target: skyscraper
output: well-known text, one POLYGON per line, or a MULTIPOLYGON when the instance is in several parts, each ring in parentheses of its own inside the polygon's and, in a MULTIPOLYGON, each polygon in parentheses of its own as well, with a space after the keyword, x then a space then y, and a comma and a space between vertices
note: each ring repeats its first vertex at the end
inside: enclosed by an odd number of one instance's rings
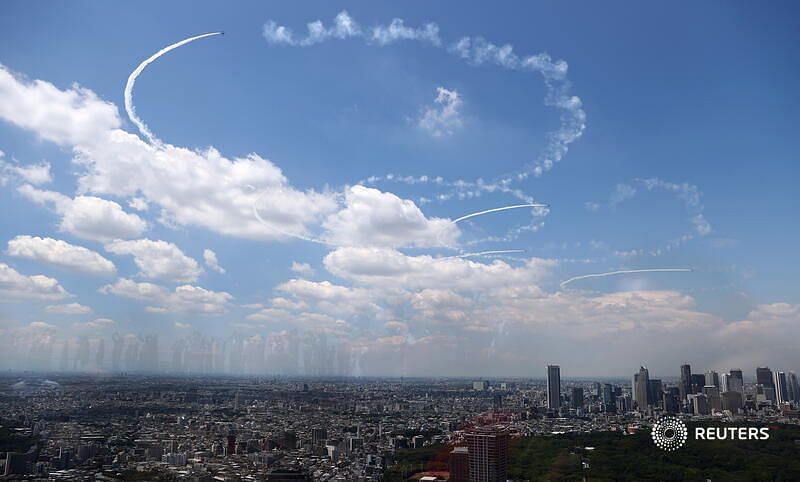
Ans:
POLYGON ((800 386, 798 383, 798 377, 794 371, 790 371, 787 375, 788 393, 791 401, 796 402, 800 402, 800 386))
POLYGON ((557 365, 547 365, 547 408, 557 410, 560 408, 560 394, 561 390, 560 385, 560 367, 557 365))
POLYGON ((449 456, 449 460, 450 482, 469 482, 469 453, 467 447, 454 447, 449 456))
POLYGON ((756 380, 757 384, 762 385, 764 390, 764 394, 767 400, 774 401, 776 400, 774 383, 772 371, 769 367, 758 367, 756 370, 756 380))
POLYGON ((788 393, 788 387, 787 378, 785 372, 779 371, 775 371, 773 374, 773 381, 775 393, 775 400, 778 404, 791 401, 788 393))
POLYGON ((681 400, 686 400, 688 394, 692 393, 691 384, 691 368, 689 364, 685 364, 680 366, 680 377, 679 392, 681 400))
POLYGON ((744 395, 744 391, 743 374, 741 369, 731 369, 728 376, 728 381, 726 389, 722 391, 734 391, 744 395))
POLYGON ((634 401, 640 410, 646 409, 649 403, 648 397, 649 385, 649 374, 647 368, 641 365, 639 372, 635 374, 633 380, 633 391, 634 401))
POLYGON ((705 386, 709 386, 712 385, 720 389, 720 378, 717 372, 712 370, 705 373, 705 386))
POLYGON ((612 412, 616 411, 616 397, 613 385, 607 383, 603 384, 602 391, 601 400, 603 404, 604 411, 608 412, 612 412))
POLYGON ((491 427, 480 427, 468 432, 466 436, 468 446, 469 476, 470 482, 505 482, 507 478, 508 454, 509 435, 504 429, 491 427))
POLYGON ((582 387, 573 387, 571 391, 571 395, 570 404, 571 408, 576 409, 583 407, 584 397, 584 391, 582 387))

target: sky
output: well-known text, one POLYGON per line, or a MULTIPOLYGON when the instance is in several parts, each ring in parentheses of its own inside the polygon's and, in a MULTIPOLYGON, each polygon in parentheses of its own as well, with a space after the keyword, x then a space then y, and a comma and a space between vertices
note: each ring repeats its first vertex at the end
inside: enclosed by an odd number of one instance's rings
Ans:
POLYGON ((800 301, 796 240, 800 233, 796 133, 800 81, 797 6, 791 2, 680 2, 667 4, 564 2, 503 3, 492 8, 459 2, 237 3, 236 8, 220 2, 6 2, 0 9, 0 333, 11 347, 0 359, 6 369, 75 369, 105 372, 158 352, 152 370, 200 370, 188 353, 213 350, 217 372, 421 376, 543 376, 545 364, 561 364, 563 376, 619 376, 647 365, 654 376, 674 376, 685 361, 702 370, 799 369, 800 301), (223 31, 182 45, 143 67, 132 89, 130 113, 124 94, 132 72, 154 53, 183 39, 223 31), (459 220, 472 213, 529 204, 459 220))

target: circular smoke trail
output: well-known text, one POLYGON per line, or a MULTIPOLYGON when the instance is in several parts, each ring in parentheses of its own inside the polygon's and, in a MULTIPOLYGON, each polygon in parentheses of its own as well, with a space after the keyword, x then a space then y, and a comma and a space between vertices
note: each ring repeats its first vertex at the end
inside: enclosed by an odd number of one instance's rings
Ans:
POLYGON ((133 91, 137 78, 149 64, 168 52, 199 39, 223 34, 223 32, 213 32, 187 38, 163 48, 141 63, 136 68, 129 76, 124 91, 124 98, 125 108, 129 118, 136 125, 143 136, 147 138, 148 142, 155 145, 160 145, 161 141, 152 133, 144 122, 136 115, 136 111, 133 102, 133 91))

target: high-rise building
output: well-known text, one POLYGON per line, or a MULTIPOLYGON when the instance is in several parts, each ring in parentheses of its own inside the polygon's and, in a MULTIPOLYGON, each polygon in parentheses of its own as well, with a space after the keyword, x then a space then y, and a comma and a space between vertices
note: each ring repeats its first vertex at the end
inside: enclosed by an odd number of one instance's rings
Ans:
POLYGON ((772 370, 768 367, 758 367, 756 370, 756 383, 763 386, 764 395, 766 399, 773 402, 776 400, 774 383, 772 370))
POLYGON ((720 378, 718 372, 712 370, 705 373, 705 386, 712 385, 720 389, 720 378))
POLYGON ((613 385, 605 383, 607 384, 603 384, 602 390, 601 401, 603 403, 604 411, 608 412, 612 412, 616 411, 616 396, 615 391, 613 385))
POLYGON ((735 414, 743 405, 743 397, 741 393, 737 391, 727 391, 722 394, 722 410, 728 410, 735 414))
POLYGON ((649 374, 647 368, 641 365, 639 372, 635 374, 633 378, 633 393, 634 401, 640 411, 646 409, 649 404, 648 396, 649 382, 649 374))
POLYGON ((469 482, 469 453, 467 447, 454 447, 449 456, 449 482, 469 482))
POLYGON ((582 408, 584 400, 584 392, 583 388, 579 387, 572 387, 571 392, 570 407, 574 409, 582 408))
POLYGON ((744 389, 743 374, 741 369, 731 369, 728 376, 727 381, 727 387, 724 391, 734 391, 744 395, 744 389))
POLYGON ((694 394, 702 393, 703 389, 705 385, 705 374, 691 374, 691 382, 692 388, 691 393, 696 393, 694 394))
POLYGON ((505 482, 507 478, 508 454, 509 435, 504 429, 492 427, 479 427, 466 433, 468 449, 469 471, 469 482, 505 482))
POLYGON ((788 393, 791 401, 796 402, 800 402, 800 385, 798 382, 798 377, 794 371, 790 371, 787 375, 788 393))
POLYGON ((713 385, 706 385, 703 392, 707 399, 710 409, 718 412, 722 410, 722 402, 719 388, 713 385))
POLYGON ((779 371, 775 371, 773 374, 773 383, 776 397, 775 400, 778 404, 791 401, 788 393, 788 387, 787 378, 785 372, 779 371))
POLYGON ((710 409, 707 398, 704 394, 694 394, 691 396, 693 403, 693 408, 694 414, 699 415, 706 415, 710 414, 710 409))
POLYGON ((661 379, 654 379, 650 378, 648 384, 648 400, 649 404, 654 405, 658 404, 658 402, 662 400, 663 390, 663 385, 661 379))
POLYGON ((560 394, 561 390, 560 383, 560 367, 557 365, 547 365, 547 408, 557 410, 560 408, 560 394))
POLYGON ((691 368, 689 364, 685 364, 680 366, 680 376, 679 393, 681 400, 686 400, 688 394, 692 393, 691 384, 691 368))

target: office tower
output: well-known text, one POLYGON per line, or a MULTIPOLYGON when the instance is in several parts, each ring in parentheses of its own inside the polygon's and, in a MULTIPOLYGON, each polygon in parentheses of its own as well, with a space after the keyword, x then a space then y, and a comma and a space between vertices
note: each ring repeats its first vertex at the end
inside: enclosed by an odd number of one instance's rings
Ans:
POLYGON ((704 394, 694 394, 691 396, 693 403, 693 410, 695 415, 710 415, 710 410, 707 398, 704 394))
POLYGON ((737 391, 730 391, 722 393, 722 409, 727 410, 735 414, 743 405, 743 397, 741 393, 737 391))
POLYGON ((791 401, 788 395, 788 387, 787 378, 785 372, 779 371, 775 371, 773 374, 773 382, 775 393, 775 400, 778 404, 791 401))
POLYGON ((324 445, 328 437, 326 429, 322 428, 312 428, 312 446, 319 446, 324 445))
POLYGON ((494 392, 492 402, 494 411, 495 410, 501 410, 503 405, 503 397, 501 393, 495 393, 494 392))
POLYGON ((703 392, 707 399, 709 406, 712 411, 722 411, 722 402, 719 388, 713 385, 705 385, 703 392))
POLYGON ((686 400, 688 394, 692 393, 691 386, 691 368, 689 364, 685 364, 680 366, 680 378, 679 393, 681 400, 686 400))
POLYGON ((649 374, 646 367, 641 366, 638 373, 634 374, 633 383, 633 394, 634 400, 639 410, 647 409, 648 403, 649 374))
POLYGON ((593 392, 598 398, 601 397, 602 391, 602 384, 598 382, 593 382, 593 387, 594 391, 593 392))
POLYGON ((726 391, 729 391, 729 374, 725 373, 721 373, 723 374, 720 374, 720 393, 722 393, 726 391))
POLYGON ((670 387, 664 392, 662 397, 663 401, 663 407, 666 412, 672 414, 680 412, 680 402, 679 404, 680 391, 678 387, 670 387))
POLYGON ((720 389, 720 378, 717 372, 712 370, 705 373, 705 386, 712 385, 720 389))
POLYGON ((650 405, 655 405, 662 399, 663 389, 663 385, 661 379, 649 379, 648 386, 648 401, 650 405))
POLYGON ((449 469, 450 473, 449 482, 469 482, 469 453, 467 447, 454 447, 449 456, 449 469))
POLYGON ((499 428, 485 427, 479 427, 467 433, 466 437, 468 446, 469 476, 470 482, 505 482, 507 478, 508 452, 509 434, 504 430, 499 428))
POLYGON ((734 391, 738 392, 744 396, 744 391, 743 374, 741 369, 732 369, 729 373, 727 380, 728 385, 726 390, 722 391, 734 391))
POLYGON ((796 402, 800 402, 800 386, 798 383, 798 377, 794 371, 790 371, 787 375, 788 394, 791 401, 796 402))
POLYGON ((571 390, 571 408, 576 409, 583 407, 584 396, 584 392, 583 388, 579 387, 573 387, 571 390))
POLYGON ((601 401, 603 405, 605 412, 612 412, 616 411, 616 397, 613 385, 605 383, 607 384, 603 384, 601 397, 601 401))
POLYGON ((765 396, 767 400, 772 401, 776 401, 775 393, 775 389, 773 377, 773 373, 769 367, 758 367, 756 370, 756 383, 763 386, 765 396))
POLYGON ((557 365, 547 365, 547 408, 557 410, 560 408, 560 394, 561 390, 560 385, 560 367, 557 365))
POLYGON ((705 385, 705 374, 691 374, 691 383, 692 389, 691 393, 696 393, 694 394, 702 393, 703 388, 705 385))

